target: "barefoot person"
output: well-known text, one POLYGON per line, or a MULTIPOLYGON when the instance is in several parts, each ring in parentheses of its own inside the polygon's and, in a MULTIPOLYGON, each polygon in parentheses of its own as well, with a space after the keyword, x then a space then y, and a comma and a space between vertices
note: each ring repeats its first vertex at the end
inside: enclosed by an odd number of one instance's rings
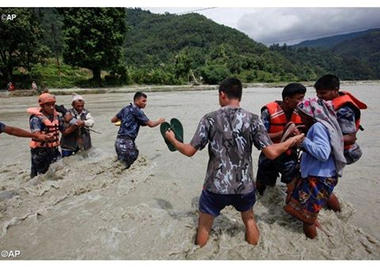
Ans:
POLYGON ((313 239, 317 234, 316 228, 318 224, 317 219, 319 211, 326 205, 338 181, 338 176, 341 176, 343 168, 346 162, 343 152, 343 136, 333 108, 329 103, 317 98, 310 98, 302 101, 297 107, 303 122, 308 130, 306 136, 300 144, 301 149, 303 150, 300 167, 301 175, 297 182, 289 201, 285 207, 285 211, 303 222, 303 229, 306 236, 313 239))
POLYGON ((146 107, 147 103, 147 95, 142 92, 136 92, 134 96, 134 102, 125 107, 117 114, 111 119, 111 122, 114 123, 121 121, 120 126, 117 137, 115 143, 115 147, 118 158, 125 166, 128 169, 134 162, 137 159, 139 152, 135 144, 135 140, 139 132, 140 126, 144 126, 155 127, 159 125, 165 121, 165 118, 160 118, 156 121, 152 121, 148 119, 148 118, 142 110, 146 107))
POLYGON ((253 182, 253 173, 251 152, 253 145, 264 153, 270 159, 274 159, 287 150, 301 138, 303 134, 291 138, 283 143, 273 144, 258 116, 251 113, 240 107, 240 102, 242 94, 242 84, 238 79, 228 78, 221 83, 219 89, 219 103, 221 107, 219 110, 206 114, 201 120, 190 144, 181 143, 175 138, 175 134, 170 130, 166 132, 166 138, 183 154, 190 157, 203 148, 208 144, 209 160, 204 186, 199 203, 199 221, 196 242, 202 248, 207 242, 214 218, 218 216, 224 207, 231 205, 241 212, 241 216, 246 228, 246 241, 251 244, 258 244, 259 233, 252 208, 256 200, 255 195, 255 186, 253 182))

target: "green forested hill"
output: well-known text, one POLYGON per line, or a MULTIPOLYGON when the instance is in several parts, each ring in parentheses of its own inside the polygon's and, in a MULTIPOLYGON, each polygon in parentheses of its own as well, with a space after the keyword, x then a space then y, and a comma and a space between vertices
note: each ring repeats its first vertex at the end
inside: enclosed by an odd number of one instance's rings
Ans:
POLYGON ((297 47, 310 47, 317 48, 315 47, 324 48, 332 48, 340 43, 354 39, 375 31, 379 31, 380 29, 368 29, 370 30, 356 32, 345 34, 331 36, 312 40, 307 40, 295 45, 292 46, 297 47))
POLYGON ((359 37, 353 39, 348 42, 340 43, 332 48, 332 50, 335 54, 347 59, 359 61, 367 65, 379 78, 380 70, 380 28, 369 32, 366 34, 359 37))
MULTIPOLYGON (((220 76, 228 74, 237 76, 247 82, 256 81, 266 81, 315 80, 321 75, 328 73, 334 73, 347 80, 364 79, 380 79, 380 73, 365 60, 362 60, 358 57, 350 57, 336 50, 282 46, 275 45, 269 48, 251 39, 246 35, 234 29, 216 23, 199 14, 176 15, 170 14, 160 15, 137 9, 127 9, 127 22, 130 27, 128 34, 126 46, 127 64, 131 66, 143 66, 153 68, 160 66, 164 69, 169 65, 173 64, 174 72, 179 71, 184 64, 189 66, 184 68, 186 73, 189 69, 197 75, 202 76, 208 82, 214 82, 218 79, 209 79, 209 75, 213 76, 217 70, 220 76)), ((324 40, 327 47, 330 43, 334 44, 339 39, 365 35, 365 33, 350 34, 324 40)), ((371 41, 367 40, 363 42, 363 47, 371 41)), ((379 51, 378 47, 373 49, 379 51)))
POLYGON ((119 9, 116 16, 111 16, 115 10, 111 8, 81 8, 75 9, 57 8, 8 8, 0 10, 4 14, 20 13, 15 22, 8 22, 0 24, 0 31, 3 41, 0 45, 0 54, 13 57, 0 57, 0 86, 4 87, 9 81, 15 82, 18 88, 28 87, 34 79, 42 87, 60 87, 139 84, 177 84, 198 83, 215 84, 230 76, 238 77, 244 82, 271 82, 312 81, 327 73, 337 74, 343 80, 380 79, 379 60, 379 31, 373 31, 334 46, 333 49, 325 49, 274 45, 269 48, 235 29, 219 24, 201 15, 194 13, 182 15, 166 14, 161 15, 138 9, 119 9), (98 79, 94 79, 94 71, 96 71, 98 79), (119 25, 119 31, 115 25, 119 25))
POLYGON ((127 23, 129 27, 126 42, 126 64, 132 67, 149 68, 155 70, 158 66, 161 70, 173 72, 177 78, 181 77, 187 81, 189 72, 197 77, 202 77, 206 82, 215 83, 220 77, 233 74, 247 81, 275 81, 292 79, 296 78, 297 69, 290 65, 288 60, 277 53, 271 51, 264 45, 256 42, 244 34, 234 29, 216 23, 199 14, 176 15, 170 14, 160 15, 137 9, 127 9, 127 23))
POLYGON ((138 9, 127 9, 127 23, 129 27, 128 36, 126 44, 126 48, 128 64, 141 65, 152 64, 156 65, 169 60, 173 56, 185 48, 198 48, 203 49, 207 52, 222 44, 233 46, 236 52, 247 54, 249 53, 260 54, 269 50, 262 44, 255 42, 246 35, 234 29, 216 23, 199 14, 174 15, 172 14, 159 15, 138 9))

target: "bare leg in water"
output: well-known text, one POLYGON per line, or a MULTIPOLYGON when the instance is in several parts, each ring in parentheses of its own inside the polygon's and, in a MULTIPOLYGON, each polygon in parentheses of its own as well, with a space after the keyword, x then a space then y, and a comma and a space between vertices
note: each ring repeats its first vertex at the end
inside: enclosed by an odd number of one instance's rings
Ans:
POLYGON ((212 215, 200 212, 199 218, 198 227, 197 233, 196 244, 202 247, 207 243, 212 226, 214 218, 212 215))
MULTIPOLYGON (((214 216, 204 213, 200 212, 198 228, 197 233, 196 244, 203 248, 207 243, 212 226, 214 220, 214 216)), ((245 236, 246 240, 249 244, 257 245, 259 238, 259 231, 254 218, 254 214, 252 209, 244 212, 241 212, 241 216, 246 228, 246 232, 245 236)))
POLYGON ((243 221, 245 225, 246 231, 245 237, 246 241, 250 244, 257 245, 259 238, 259 232, 254 216, 253 209, 250 209, 250 210, 243 212, 241 212, 241 216, 243 221))
POLYGON ((317 221, 313 224, 309 224, 304 222, 303 225, 303 230, 305 234, 308 238, 314 239, 317 235, 317 231, 316 228, 321 226, 319 224, 317 221))
POLYGON ((287 189, 286 194, 287 192, 286 201, 286 205, 290 200, 291 196, 296 185, 297 179, 298 178, 295 178, 291 180, 292 181, 287 184, 287 189))
POLYGON ((327 208, 331 209, 336 212, 340 212, 341 211, 340 204, 336 196, 332 193, 331 194, 327 202, 327 208))

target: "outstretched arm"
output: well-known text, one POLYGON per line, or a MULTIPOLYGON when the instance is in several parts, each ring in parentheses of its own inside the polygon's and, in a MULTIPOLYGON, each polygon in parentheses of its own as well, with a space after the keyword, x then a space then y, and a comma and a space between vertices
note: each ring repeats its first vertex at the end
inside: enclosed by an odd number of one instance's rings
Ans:
POLYGON ((304 134, 300 134, 295 136, 294 136, 283 142, 269 145, 263 149, 262 150, 262 151, 266 157, 272 160, 276 158, 300 141, 304 138, 304 134))
POLYGON ((176 149, 183 154, 189 157, 193 156, 197 151, 191 144, 185 144, 177 140, 173 131, 169 130, 165 133, 165 135, 166 139, 173 144, 176 149))
POLYGON ((160 118, 156 121, 152 121, 150 120, 145 124, 148 126, 152 128, 157 126, 166 121, 165 120, 164 118, 160 118))
POLYGON ((50 135, 47 135, 40 132, 36 132, 32 133, 28 131, 16 127, 6 126, 5 125, 4 132, 7 133, 7 134, 19 137, 23 137, 32 138, 38 140, 44 141, 48 141, 51 137, 50 135))

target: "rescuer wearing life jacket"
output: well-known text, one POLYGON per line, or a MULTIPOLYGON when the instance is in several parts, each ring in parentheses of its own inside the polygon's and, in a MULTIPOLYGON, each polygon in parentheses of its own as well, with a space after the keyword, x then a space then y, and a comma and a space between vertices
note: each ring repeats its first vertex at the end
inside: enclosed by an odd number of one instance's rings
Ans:
MULTIPOLYGON (((328 101, 332 101, 332 104, 336 113, 337 119, 343 135, 344 145, 344 154, 347 164, 348 165, 358 161, 362 155, 362 152, 359 146, 356 142, 356 134, 359 129, 364 130, 360 124, 361 113, 360 109, 366 109, 367 105, 362 102, 352 95, 351 93, 343 91, 339 91, 340 87, 340 82, 338 77, 334 75, 329 74, 323 76, 317 80, 314 86, 315 87, 318 98, 328 101)), ((332 209, 335 211, 340 211, 340 205, 336 196, 333 193, 327 203, 328 208, 332 209)))
MULTIPOLYGON (((72 117, 72 118, 76 120, 77 129, 71 133, 67 135, 62 137, 61 141, 62 157, 66 157, 74 154, 80 150, 89 150, 92 146, 90 133, 90 129, 94 124, 94 120, 89 111, 84 108, 85 102, 84 98, 77 94, 73 94, 72 99, 72 108, 68 110, 72 117)), ((70 127, 70 123, 64 123, 65 128, 70 127)))
POLYGON ((56 101, 55 96, 49 93, 44 93, 40 95, 38 100, 40 107, 29 108, 27 111, 30 115, 29 124, 30 122, 30 128, 32 133, 39 133, 46 134, 52 137, 49 141, 42 141, 32 138, 30 143, 31 151, 31 177, 46 173, 51 163, 52 163, 60 159, 61 155, 58 149, 60 144, 59 139, 59 131, 61 131, 63 135, 68 134, 75 130, 77 126, 73 124, 71 127, 64 130, 63 125, 63 119, 60 117, 55 109, 55 105, 56 101))
MULTIPOLYGON (((282 90, 282 101, 274 101, 261 108, 261 118, 273 143, 279 143, 284 133, 285 125, 289 122, 293 122, 297 127, 297 129, 302 127, 302 121, 295 108, 300 101, 302 101, 305 95, 306 89, 301 83, 290 83, 282 90)), ((297 151, 295 148, 284 153, 277 158, 273 160, 268 159, 263 153, 260 154, 258 164, 258 169, 256 179, 256 187, 258 192, 262 195, 268 185, 273 187, 276 183, 277 178, 281 173, 281 182, 288 184, 295 178, 298 177, 299 171, 297 166, 298 160, 297 151)))

